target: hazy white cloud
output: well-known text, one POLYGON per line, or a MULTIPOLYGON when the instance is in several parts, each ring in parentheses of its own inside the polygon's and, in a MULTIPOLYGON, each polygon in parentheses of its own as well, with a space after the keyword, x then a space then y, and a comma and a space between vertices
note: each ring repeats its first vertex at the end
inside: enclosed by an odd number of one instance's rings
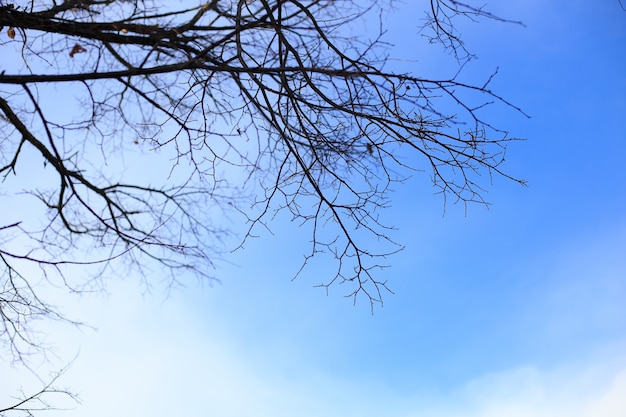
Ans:
MULTIPOLYGON (((614 346, 586 360, 549 370, 528 366, 482 375, 454 389, 431 396, 417 395, 411 396, 401 395, 373 380, 351 379, 314 369, 303 355, 299 365, 286 375, 281 363, 282 352, 270 353, 261 363, 253 346, 243 346, 230 336, 217 317, 202 317, 185 306, 182 297, 162 302, 156 296, 142 297, 132 286, 119 285, 108 299, 83 299, 80 307, 72 305, 72 310, 82 310, 86 318, 99 327, 99 331, 65 329, 60 336, 70 346, 81 345, 81 353, 61 384, 78 390, 84 403, 73 411, 57 413, 64 416, 87 415, 94 417, 117 415, 187 416, 288 417, 338 416, 459 417, 616 417, 626 415, 626 357, 619 354, 624 346, 614 346)), ((76 349, 65 349, 73 355, 76 349)))
MULTIPOLYGON (((338 379, 316 370, 302 356, 300 365, 285 374, 282 356, 294 352, 278 351, 260 360, 254 346, 244 346, 231 338, 218 317, 203 316, 184 303, 189 300, 175 295, 164 301, 156 295, 142 296, 135 286, 128 283, 118 283, 112 286, 109 297, 89 296, 66 305, 66 310, 97 327, 96 331, 89 329, 78 330, 68 326, 48 327, 58 348, 59 357, 39 367, 43 376, 47 375, 47 368, 56 369, 73 358, 80 348, 80 353, 58 385, 69 387, 80 395, 82 404, 73 410, 47 413, 49 417, 88 415, 95 417, 117 415, 188 416, 287 417, 296 416, 301 417, 325 415, 362 416, 385 401, 377 401, 383 390, 370 381, 351 381, 338 379)), ((18 393, 14 390, 21 387, 31 393, 38 385, 37 381, 16 370, 0 382, 0 391, 18 393)))
POLYGON ((544 371, 534 367, 523 367, 480 376, 452 392, 440 396, 433 406, 423 410, 417 405, 417 411, 407 414, 412 417, 614 417, 626 415, 626 357, 616 361, 588 363, 550 371, 544 371))

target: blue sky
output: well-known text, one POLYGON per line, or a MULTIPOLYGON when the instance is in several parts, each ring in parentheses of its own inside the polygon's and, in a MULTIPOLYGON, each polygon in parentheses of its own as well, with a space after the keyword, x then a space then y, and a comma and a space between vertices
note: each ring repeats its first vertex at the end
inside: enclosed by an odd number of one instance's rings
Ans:
MULTIPOLYGON (((494 89, 533 116, 529 119, 507 109, 495 109, 489 118, 515 135, 529 140, 511 145, 507 160, 508 171, 529 181, 527 189, 496 177, 487 195, 491 208, 448 206, 444 217, 441 197, 434 195, 426 176, 417 175, 397 188, 385 217, 399 229, 393 236, 407 248, 389 260, 392 267, 382 272, 395 293, 371 316, 367 302, 352 304, 341 287, 331 287, 329 295, 311 286, 322 280, 311 270, 293 282, 308 235, 279 217, 269 233, 249 242, 217 270, 222 283, 204 287, 193 284, 166 297, 158 288, 148 295, 132 280, 112 283, 107 294, 67 300, 66 307, 99 330, 58 328, 49 339, 57 344, 58 364, 77 356, 62 383, 79 391, 84 404, 64 415, 298 416, 485 417, 606 417, 626 415, 626 215, 626 116, 626 13, 617 1, 598 1, 512 0, 487 5, 494 13, 525 22, 526 27, 493 22, 460 26, 468 46, 480 57, 466 70, 468 79, 481 79, 499 67, 494 89)), ((447 58, 420 41, 416 32, 423 2, 405 2, 386 18, 393 55, 403 60, 394 64, 418 74, 447 71, 447 58)), ((3 393, 16 384, 7 382, 29 378, 6 371, 11 376, 0 383, 3 393)))

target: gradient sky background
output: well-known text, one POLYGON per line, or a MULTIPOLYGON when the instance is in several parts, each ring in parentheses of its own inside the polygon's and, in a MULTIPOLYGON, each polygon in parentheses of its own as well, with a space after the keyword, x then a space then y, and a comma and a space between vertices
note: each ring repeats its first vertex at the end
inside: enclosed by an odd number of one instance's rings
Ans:
MULTIPOLYGON (((394 236, 407 249, 389 260, 393 267, 383 272, 394 292, 372 316, 365 301, 353 306, 341 287, 332 287, 329 295, 311 286, 319 282, 313 271, 293 282, 308 236, 293 225, 278 219, 270 233, 250 242, 217 271, 222 284, 190 287, 165 296, 158 287, 149 295, 133 279, 112 283, 108 293, 66 301, 67 311, 91 323, 98 331, 59 327, 49 339, 58 345, 56 364, 76 358, 61 382, 79 393, 84 404, 62 416, 149 416, 362 417, 609 417, 626 415, 626 94, 626 13, 617 1, 507 0, 487 4, 495 14, 524 22, 528 27, 492 22, 460 26, 466 43, 480 58, 468 68, 467 76, 477 83, 497 67, 501 68, 493 88, 531 115, 530 120, 508 110, 496 110, 490 119, 528 141, 512 144, 507 159, 508 171, 529 181, 528 189, 497 178, 487 195, 491 208, 448 206, 444 217, 441 197, 433 195, 426 176, 418 176, 398 187, 386 217, 400 229, 394 236)), ((446 58, 418 37, 417 28, 425 2, 405 2, 385 18, 393 55, 403 60, 394 64, 419 74, 446 71, 446 58)), ((25 376, 8 369, 0 380, 1 402, 21 381, 28 386, 25 376)))

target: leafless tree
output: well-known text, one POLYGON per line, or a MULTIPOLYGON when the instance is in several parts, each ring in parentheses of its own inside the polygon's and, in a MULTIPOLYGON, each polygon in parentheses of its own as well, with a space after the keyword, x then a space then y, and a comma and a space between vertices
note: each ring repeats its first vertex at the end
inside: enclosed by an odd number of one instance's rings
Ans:
MULTIPOLYGON (((353 21, 374 15, 381 2, 348 0, 227 0, 172 2, 161 0, 0 0, 0 169, 3 205, 12 215, 0 225, 0 335, 5 346, 19 360, 39 347, 27 324, 38 316, 66 320, 35 291, 40 279, 60 284, 71 291, 81 291, 119 270, 148 278, 151 268, 169 272, 168 282, 176 282, 185 270, 214 279, 212 268, 232 230, 223 217, 243 214, 248 223, 246 236, 252 236, 279 212, 290 213, 294 224, 309 227, 311 245, 303 266, 314 256, 331 256, 337 267, 320 285, 344 284, 351 297, 365 296, 374 306, 388 287, 375 273, 398 248, 379 216, 388 203, 388 191, 413 171, 428 171, 437 190, 456 201, 485 203, 481 194, 493 174, 524 184, 501 169, 507 144, 514 139, 485 119, 485 107, 494 103, 514 107, 490 89, 493 73, 474 84, 463 81, 461 72, 439 79, 425 79, 416 74, 395 72, 389 67, 382 23, 366 37, 353 34, 353 21), (67 274, 71 268, 88 273, 67 274)), ((500 19, 483 10, 452 0, 430 0, 423 34, 455 53, 461 69, 469 54, 453 24, 457 17, 500 19)))

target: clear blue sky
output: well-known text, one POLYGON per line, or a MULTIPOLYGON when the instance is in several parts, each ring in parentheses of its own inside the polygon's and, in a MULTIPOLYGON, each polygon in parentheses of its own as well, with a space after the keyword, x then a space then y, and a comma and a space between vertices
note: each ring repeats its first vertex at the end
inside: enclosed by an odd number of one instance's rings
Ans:
MULTIPOLYGON (((165 299, 159 291, 145 296, 131 280, 111 285, 109 296, 87 297, 67 307, 89 320, 99 331, 59 328, 59 358, 70 359, 81 349, 63 383, 80 392, 84 404, 63 416, 166 416, 369 417, 609 417, 626 416, 626 140, 626 15, 618 1, 509 0, 487 5, 497 14, 524 22, 528 27, 492 22, 461 26, 467 45, 480 56, 467 71, 476 81, 497 67, 501 68, 493 88, 532 115, 529 120, 512 111, 498 110, 491 119, 527 141, 512 145, 507 160, 508 171, 529 181, 528 189, 496 178, 487 195, 491 208, 448 206, 444 217, 441 199, 420 175, 398 187, 386 217, 399 228, 395 236, 407 249, 389 260, 393 266, 382 273, 394 291, 372 317, 365 302, 352 306, 341 287, 331 288, 329 296, 311 286, 319 281, 313 271, 293 282, 289 279, 298 268, 307 235, 285 221, 273 223, 273 233, 250 242, 217 272, 223 283, 209 287, 189 287, 165 299)), ((423 2, 407 2, 387 17, 388 37, 403 68, 436 73, 446 62, 418 38, 417 28, 423 2)))

